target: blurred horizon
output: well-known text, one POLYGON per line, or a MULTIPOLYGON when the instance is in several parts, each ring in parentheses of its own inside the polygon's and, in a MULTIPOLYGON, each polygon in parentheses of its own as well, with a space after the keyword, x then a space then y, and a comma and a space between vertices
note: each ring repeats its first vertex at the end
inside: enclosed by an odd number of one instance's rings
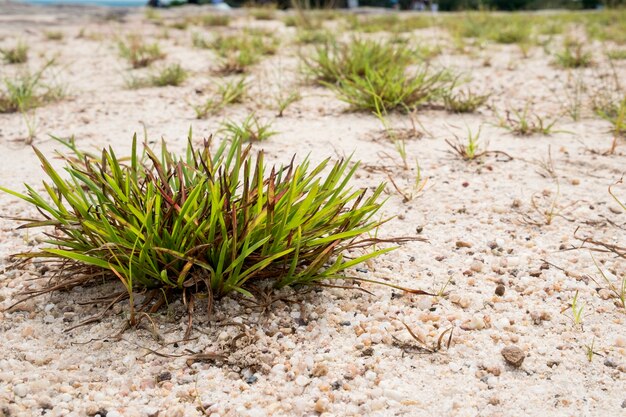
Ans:
MULTIPOLYGON (((596 9, 606 7, 626 7, 626 0, 360 0, 356 1, 350 0, 326 0, 319 3, 319 8, 347 8, 348 4, 363 7, 371 7, 404 10, 416 10, 415 6, 420 4, 424 7, 418 10, 430 9, 430 4, 435 4, 438 11, 486 10, 499 11, 525 11, 555 9, 579 10, 584 9, 596 9)), ((18 3, 42 5, 95 5, 117 7, 136 7, 148 5, 148 0, 14 0, 18 3)), ((167 7, 184 5, 188 3, 199 4, 224 3, 232 7, 240 7, 248 5, 254 5, 262 7, 272 6, 281 9, 291 8, 291 0, 260 1, 249 3, 244 0, 193 0, 189 2, 182 0, 156 0, 159 5, 167 7)))

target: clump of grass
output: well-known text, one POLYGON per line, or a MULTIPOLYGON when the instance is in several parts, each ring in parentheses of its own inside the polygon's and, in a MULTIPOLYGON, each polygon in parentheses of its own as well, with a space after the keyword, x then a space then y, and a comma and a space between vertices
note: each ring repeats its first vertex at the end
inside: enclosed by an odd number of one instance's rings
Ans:
POLYGON ((519 22, 513 22, 507 23, 503 22, 503 24, 496 25, 492 30, 489 36, 490 39, 498 43, 505 44, 523 44, 527 43, 530 37, 530 27, 526 24, 519 22))
POLYGON ((119 56, 127 60, 133 68, 142 68, 151 65, 152 63, 165 57, 165 54, 162 52, 158 43, 147 44, 143 42, 139 36, 129 36, 126 41, 118 41, 119 56))
POLYGON ((287 94, 281 91, 274 97, 278 113, 277 112, 276 117, 282 117, 285 110, 292 104, 302 99, 302 97, 299 91, 292 91, 287 94))
POLYGON ((394 65, 386 68, 373 69, 369 67, 365 67, 365 72, 361 77, 355 74, 342 79, 336 84, 326 84, 336 92, 339 99, 348 103, 356 110, 368 110, 376 112, 380 110, 384 113, 395 110, 409 112, 425 104, 435 101, 446 94, 453 83, 452 77, 446 70, 432 71, 426 66, 422 66, 409 74, 404 67, 394 65))
POLYGON ((53 64, 52 60, 35 73, 25 72, 13 78, 4 78, 3 83, 5 88, 0 90, 0 113, 23 112, 61 99, 66 95, 63 87, 59 85, 51 85, 44 82, 43 79, 44 72, 53 64))
POLYGON ((247 116, 242 122, 226 121, 222 126, 221 133, 225 134, 227 138, 235 141, 250 142, 256 142, 263 141, 276 134, 277 132, 271 130, 272 124, 270 121, 266 122, 261 121, 253 112, 247 116))
POLYGON ((616 60, 626 60, 626 49, 613 49, 615 50, 608 51, 606 54, 609 59, 616 60))
POLYGON ((363 33, 388 32, 400 33, 401 32, 410 32, 414 30, 426 28, 432 26, 434 19, 424 16, 420 16, 402 17, 396 13, 377 15, 359 17, 355 15, 351 15, 348 19, 351 30, 363 33))
POLYGON ((187 29, 188 28, 190 23, 188 19, 182 19, 184 20, 179 20, 174 22, 169 25, 171 28, 183 31, 187 29))
POLYGON ((197 32, 193 32, 192 35, 192 43, 193 47, 200 49, 210 49, 212 48, 210 40, 206 38, 201 34, 197 32))
POLYGON ((126 290, 111 297, 112 304, 128 298, 130 325, 136 325, 142 311, 156 310, 175 295, 182 296, 191 315, 195 298, 209 298, 209 312, 214 299, 235 291, 251 298, 262 281, 277 287, 315 284, 344 278, 347 270, 394 248, 374 249, 383 239, 364 237, 383 223, 373 219, 381 207, 379 200, 385 184, 378 185, 372 194, 366 190, 354 190, 348 185, 357 168, 349 159, 332 164, 327 160, 312 168, 309 160, 268 169, 261 151, 254 157, 250 147, 243 147, 241 141, 223 142, 213 151, 207 141, 198 149, 190 143, 182 157, 169 152, 163 142, 160 158, 146 143, 140 151, 135 137, 130 158, 118 157, 112 149, 103 149, 100 154, 85 153, 77 149, 73 141, 64 142, 72 152, 58 155, 64 160, 66 175, 60 175, 40 150, 35 151, 49 180, 42 194, 27 184, 24 194, 4 188, 0 189, 27 202, 41 213, 41 218, 23 219, 21 228, 55 227, 42 248, 18 256, 62 262, 49 288, 29 293, 28 297, 106 280, 119 281, 126 290), (134 296, 139 292, 145 293, 145 302, 135 305, 134 296), (348 258, 342 254, 352 250, 348 258))
POLYGON ((24 63, 28 61, 28 52, 29 48, 28 45, 21 41, 18 41, 16 45, 13 47, 5 49, 0 49, 0 54, 2 54, 4 61, 9 64, 19 64, 24 63))
POLYGON ((591 66, 593 62, 591 53, 585 50, 582 42, 574 41, 565 41, 564 49, 560 52, 556 54, 556 62, 560 67, 572 69, 579 68, 585 68, 591 66))
POLYGON ((249 67, 259 62, 260 58, 259 55, 251 50, 242 50, 240 51, 234 51, 231 53, 227 53, 225 57, 223 58, 217 71, 218 73, 226 75, 235 74, 242 74, 248 71, 249 67))
POLYGON ((202 104, 197 106, 193 106, 195 112, 198 119, 206 118, 210 114, 214 114, 230 104, 237 103, 241 103, 245 97, 248 85, 245 77, 240 78, 240 79, 227 82, 219 86, 217 98, 210 98, 202 104))
POLYGON ((523 136, 529 136, 535 134, 549 135, 554 133, 554 126, 558 120, 558 117, 551 121, 534 113, 531 113, 530 105, 528 104, 521 110, 516 109, 508 110, 507 109, 505 118, 500 120, 500 126, 505 128, 516 135, 523 136))
POLYGON ((154 86, 160 87, 167 86, 178 86, 182 84, 188 77, 188 73, 180 64, 176 63, 165 66, 161 68, 153 74, 150 78, 150 84, 154 86))
POLYGON ((230 25, 231 18, 229 15, 223 14, 207 14, 202 16, 200 20, 203 25, 209 27, 222 27, 230 25))
POLYGON ((297 14, 289 15, 285 16, 282 20, 286 27, 296 27, 300 29, 309 30, 309 31, 313 30, 322 29, 324 17, 318 13, 314 13, 313 11, 303 11, 299 10, 297 14))
POLYGON ((60 41, 64 39, 64 33, 61 31, 45 31, 44 34, 47 40, 56 41, 60 41))
POLYGON ((152 71, 152 73, 146 76, 137 76, 131 73, 127 74, 125 81, 126 87, 130 89, 137 89, 149 87, 179 86, 188 78, 189 74, 181 65, 176 63, 165 66, 163 66, 152 71))
POLYGON ((321 30, 300 30, 297 34, 295 39, 297 43, 302 44, 321 44, 325 43, 330 42, 335 38, 329 31, 321 30))
POLYGON ((487 151, 479 151, 480 148, 479 141, 482 128, 479 128, 475 134, 468 127, 468 133, 466 143, 463 143, 460 138, 456 137, 454 142, 446 138, 446 143, 451 147, 452 152, 464 160, 468 161, 472 161, 479 157, 484 155, 487 151))
POLYGON ((279 41, 273 35, 266 33, 258 33, 250 30, 241 34, 217 37, 214 42, 208 44, 208 46, 215 50, 222 60, 219 72, 226 74, 241 73, 245 72, 250 66, 257 63, 263 55, 271 55, 275 54, 279 45, 279 41))
POLYGON ((158 11, 153 8, 146 8, 144 15, 147 20, 155 24, 159 25, 163 23, 163 17, 158 11))
POLYGON ((583 102, 587 89, 584 78, 580 73, 575 78, 570 76, 568 78, 569 83, 565 84, 563 89, 565 93, 566 98, 563 103, 564 112, 574 121, 580 120, 582 116, 583 106, 583 102), (571 88, 568 84, 572 84, 571 88))
POLYGON ((624 97, 616 102, 613 102, 601 108, 596 109, 596 113, 603 118, 608 121, 613 125, 613 132, 617 135, 621 135, 626 134, 626 94, 624 97))
POLYGON ((451 92, 443 96, 444 104, 447 110, 454 113, 471 113, 477 110, 481 106, 485 104, 491 95, 487 94, 481 95, 474 92, 469 89, 461 90, 455 93, 451 92))
POLYGON ((613 139, 610 147, 606 154, 610 155, 614 154, 617 148, 619 139, 620 138, 626 135, 626 96, 616 104, 612 103, 601 108, 596 109, 596 113, 612 124, 613 139))
POLYGON ((424 64, 407 72, 407 66, 415 61, 415 53, 404 44, 355 39, 350 43, 331 42, 317 48, 315 56, 308 58, 302 57, 305 71, 320 83, 334 90, 340 99, 348 103, 356 110, 368 110, 385 113, 394 110, 410 111, 423 104, 439 98, 451 88, 453 81, 447 70, 433 71, 424 64))
POLYGON ((342 43, 332 40, 316 48, 315 54, 311 57, 301 57, 305 73, 321 83, 335 83, 347 77, 361 77, 365 75, 366 69, 375 70, 379 68, 398 67, 405 67, 414 61, 414 52, 404 45, 396 45, 389 43, 354 38, 350 43, 342 43))
POLYGON ((359 17, 355 15, 349 15, 348 20, 351 30, 363 33, 370 33, 390 31, 399 26, 401 20, 399 16, 395 14, 386 14, 363 17, 359 17))
POLYGON ((257 20, 273 20, 275 17, 275 12, 276 6, 271 4, 266 7, 260 7, 250 8, 249 11, 250 16, 257 20))

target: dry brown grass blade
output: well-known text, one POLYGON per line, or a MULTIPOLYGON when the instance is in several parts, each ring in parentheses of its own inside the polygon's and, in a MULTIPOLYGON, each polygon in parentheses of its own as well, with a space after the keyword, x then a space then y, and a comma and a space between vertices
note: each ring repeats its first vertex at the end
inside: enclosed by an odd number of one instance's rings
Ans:
POLYGON ((198 353, 191 355, 187 356, 186 364, 190 368, 192 364, 196 362, 213 361, 221 361, 227 358, 223 355, 215 353, 198 353))
POLYGON ((437 341, 436 350, 437 351, 441 349, 441 344, 444 336, 449 332, 449 335, 448 340, 446 345, 446 349, 449 349, 452 341, 454 327, 450 327, 442 332, 439 337, 437 341))
POLYGON ((374 296, 374 293, 371 292, 363 288, 358 286, 348 285, 341 285, 331 284, 319 283, 311 284, 312 285, 323 287, 345 289, 361 291, 370 295, 374 296))
POLYGON ((574 232, 574 238, 582 242, 579 248, 583 248, 586 242, 598 247, 594 248, 588 248, 592 251, 597 252, 609 253, 613 253, 619 257, 626 258, 626 248, 618 245, 610 244, 605 242, 599 241, 589 237, 582 237, 577 235, 579 228, 578 226, 574 232))
POLYGON ((126 292, 122 292, 119 296, 113 299, 100 313, 85 320, 71 327, 64 330, 64 332, 69 332, 79 327, 81 327, 91 323, 97 322, 101 320, 109 309, 110 309, 116 304, 127 298, 129 298, 129 294, 126 292))

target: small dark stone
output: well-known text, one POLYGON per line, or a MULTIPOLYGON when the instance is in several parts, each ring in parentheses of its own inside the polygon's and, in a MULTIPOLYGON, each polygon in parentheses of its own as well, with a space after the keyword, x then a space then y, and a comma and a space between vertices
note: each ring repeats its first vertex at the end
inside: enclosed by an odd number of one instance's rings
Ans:
POLYGON ((106 417, 107 413, 108 415, 108 410, 104 409, 99 409, 99 410, 92 414, 90 414, 90 417, 106 417))
POLYGON ((409 262, 414 262, 416 258, 413 256, 412 255, 409 259, 409 262))
POLYGON ((258 377, 255 375, 251 375, 245 379, 246 383, 249 383, 247 384, 251 385, 257 382, 258 381, 258 377))
POLYGON ((339 390, 341 388, 342 384, 340 381, 336 381, 332 383, 331 384, 331 388, 334 390, 339 390))
POLYGON ((371 347, 367 347, 369 348, 366 348, 362 351, 361 356, 372 356, 374 352, 374 349, 371 347))
POLYGON ((496 287, 495 292, 495 294, 501 297, 502 296, 504 295, 506 289, 504 285, 500 284, 496 287))
POLYGON ((622 409, 626 408, 626 400, 624 400, 621 405, 621 408, 624 408, 622 409))
POLYGON ((351 322, 349 321, 343 321, 339 323, 342 326, 350 326, 351 324, 351 322))
POLYGON ((308 321, 304 319, 300 318, 296 318, 295 321, 299 326, 306 326, 308 323, 308 321))
POLYGON ((551 368, 553 368, 559 365, 560 363, 560 361, 556 360, 550 360, 548 361, 547 362, 547 366, 551 368))
POLYGON ((418 234, 422 233, 423 230, 423 226, 417 226, 416 229, 416 233, 418 234))
POLYGON ((391 298, 392 300, 395 299, 401 298, 403 295, 404 294, 393 292, 391 294, 391 298))
POLYGON ((358 267, 355 269, 359 272, 364 273, 368 273, 369 271, 367 269, 363 268, 358 268, 358 267))
POLYGON ((611 368, 615 368, 617 367, 617 363, 611 358, 609 358, 607 357, 604 361, 604 365, 611 368))
POLYGON ((160 374, 156 377, 157 383, 160 382, 167 381, 171 380, 172 376, 170 372, 164 372, 160 374))

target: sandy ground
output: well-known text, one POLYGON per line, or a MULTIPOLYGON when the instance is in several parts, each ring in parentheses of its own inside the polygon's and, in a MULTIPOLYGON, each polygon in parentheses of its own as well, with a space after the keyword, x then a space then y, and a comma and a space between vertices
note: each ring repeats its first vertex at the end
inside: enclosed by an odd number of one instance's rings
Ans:
MULTIPOLYGON (((124 323, 124 309, 118 306, 100 322, 70 331, 65 330, 101 310, 103 306, 89 300, 116 290, 113 286, 80 289, 34 299, 0 315, 0 416, 311 416, 406 416, 429 415, 488 416, 550 415, 561 416, 617 416, 626 413, 626 338, 624 310, 609 298, 588 250, 568 250, 580 246, 573 232, 619 243, 626 216, 608 194, 607 187, 620 178, 626 165, 622 145, 613 156, 600 155, 611 145, 610 124, 588 113, 577 123, 562 115, 551 136, 518 137, 499 127, 492 110, 483 107, 478 113, 463 116, 429 109, 417 114, 423 135, 406 140, 410 161, 417 157, 428 182, 425 190, 408 203, 390 187, 384 214, 397 216, 382 228, 381 236, 419 235, 429 241, 409 243, 353 272, 357 275, 442 293, 439 297, 409 296, 382 286, 367 285, 367 293, 326 288, 302 294, 287 290, 272 296, 283 298, 264 309, 229 297, 218 304, 210 323, 199 311, 192 341, 182 342, 187 317, 179 301, 155 317, 156 331, 130 330, 115 338, 124 323), (481 144, 513 156, 512 162, 492 155, 468 164, 451 154, 444 140, 481 127, 481 144), (403 320, 429 347, 448 328, 454 328, 451 345, 435 353, 423 353, 404 327, 403 320), (500 351, 507 346, 518 346, 526 357, 520 369, 506 364, 500 351), (575 325, 569 306, 576 293, 584 306, 582 324, 575 325), (188 362, 192 353, 218 353, 225 358, 214 361, 188 362), (541 174, 551 152, 556 179, 541 174), (548 225, 543 210, 555 201, 557 215, 548 225), (594 357, 589 362, 586 347, 593 344, 594 357), (536 211, 530 202, 534 195, 541 207, 536 211), (495 295, 496 286, 503 285, 504 295, 495 295)), ((404 170, 375 116, 352 112, 328 90, 303 81, 298 71, 298 47, 287 39, 296 32, 277 21, 261 22, 239 17, 228 30, 252 25, 274 29, 284 39, 280 54, 264 60, 252 70, 250 99, 206 120, 197 120, 189 103, 200 103, 216 85, 216 58, 210 51, 191 48, 191 32, 211 32, 197 27, 183 31, 151 24, 139 13, 109 15, 104 9, 26 7, 0 3, 0 46, 10 46, 19 38, 31 45, 31 69, 55 55, 58 63, 50 73, 67 87, 67 99, 36 109, 37 135, 33 143, 49 155, 60 146, 47 135, 74 136, 80 148, 113 147, 121 153, 128 150, 133 133, 147 131, 151 139, 165 138, 172 148, 183 148, 190 125, 197 140, 214 132, 224 118, 239 120, 252 111, 271 121, 278 134, 254 148, 264 149, 273 161, 288 161, 294 152, 301 159, 310 153, 313 160, 350 154, 364 162, 354 186, 374 186, 388 178, 379 168, 386 167, 400 187, 408 187, 415 175, 414 169, 404 170), (114 36, 133 32, 158 37, 169 62, 179 62, 194 75, 183 86, 127 90, 124 83, 128 65, 118 57, 114 36), (274 95, 296 88, 304 97, 275 119, 274 95), (62 41, 46 40, 45 31, 63 31, 62 41)), ((445 46, 446 34, 434 28, 414 32, 411 39, 443 43, 445 52, 433 62, 472 75, 471 88, 494 93, 489 103, 498 108, 521 106, 532 98, 538 113, 554 119, 561 111, 568 72, 551 66, 552 58, 536 46, 525 59, 516 46, 491 45, 464 56, 445 46)), ((17 300, 21 291, 39 287, 51 273, 38 263, 9 271, 9 255, 37 245, 37 231, 25 235, 9 217, 36 215, 30 207, 8 195, 0 193, 0 308, 5 309, 17 300)), ((30 147, 25 144, 26 128, 21 114, 0 114, 0 184, 21 190, 21 182, 38 185, 44 177, 30 147)), ((596 258, 610 275, 626 275, 626 264, 598 253, 596 258)), ((597 81, 604 68, 599 55, 596 67, 578 71, 590 83, 597 81)), ((409 128, 408 116, 394 115, 391 122, 395 128, 409 128)), ((17 72, 20 67, 3 63, 0 68, 3 78, 17 72)), ((622 60, 615 69, 624 81, 626 68, 622 60)))

